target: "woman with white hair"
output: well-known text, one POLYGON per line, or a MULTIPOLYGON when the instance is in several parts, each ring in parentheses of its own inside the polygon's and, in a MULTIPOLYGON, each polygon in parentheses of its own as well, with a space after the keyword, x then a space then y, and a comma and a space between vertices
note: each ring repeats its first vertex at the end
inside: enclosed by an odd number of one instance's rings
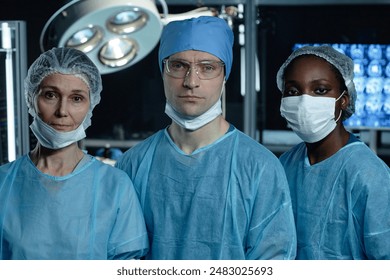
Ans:
POLYGON ((54 48, 40 55, 31 66, 25 79, 25 89, 27 104, 33 121, 30 127, 38 141, 36 147, 28 154, 0 167, 0 259, 126 259, 141 258, 148 250, 147 234, 141 209, 132 182, 124 172, 101 162, 81 150, 77 142, 85 137, 85 131, 91 123, 92 110, 99 103, 102 83, 99 71, 88 57, 81 51, 65 48, 54 48))
POLYGON ((390 259, 390 174, 388 166, 370 150, 367 146, 344 127, 343 121, 352 115, 355 109, 356 92, 353 81, 353 63, 350 58, 329 46, 306 46, 294 51, 277 72, 277 86, 282 93, 281 114, 295 133, 304 141, 282 155, 280 159, 287 175, 289 183, 297 231, 297 259, 390 259))

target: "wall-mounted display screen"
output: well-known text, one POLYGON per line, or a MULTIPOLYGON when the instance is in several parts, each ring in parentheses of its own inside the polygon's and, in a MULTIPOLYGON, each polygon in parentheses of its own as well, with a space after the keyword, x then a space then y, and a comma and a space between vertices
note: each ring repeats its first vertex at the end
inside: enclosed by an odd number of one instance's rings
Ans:
MULTIPOLYGON (((347 55, 353 59, 354 63, 354 81, 357 92, 357 98, 355 106, 356 109, 355 114, 345 121, 345 125, 350 128, 362 129, 366 128, 373 129, 390 129, 390 45, 376 44, 328 44, 337 50, 347 55)), ((314 44, 298 43, 293 46, 293 50, 306 45, 321 45, 319 44, 314 44)))

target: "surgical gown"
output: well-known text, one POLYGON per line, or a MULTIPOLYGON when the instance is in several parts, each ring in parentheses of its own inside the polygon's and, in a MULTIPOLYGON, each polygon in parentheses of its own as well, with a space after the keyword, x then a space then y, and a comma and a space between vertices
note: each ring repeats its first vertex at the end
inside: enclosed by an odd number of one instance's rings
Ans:
POLYGON ((118 160, 117 166, 127 172, 133 181, 143 209, 150 240, 150 252, 147 256, 148 259, 288 259, 295 258, 296 246, 296 235, 287 181, 281 164, 273 154, 257 142, 234 128, 214 143, 195 151, 189 155, 185 154, 173 143, 166 129, 158 132, 126 152, 122 158, 118 160))
POLYGON ((361 141, 356 141, 345 146, 330 158, 313 165, 309 163, 306 147, 304 143, 299 144, 284 154, 280 158, 286 172, 290 187, 294 213, 296 221, 298 245, 297 250, 297 259, 390 259, 390 178, 388 166, 380 159, 361 141))
POLYGON ((0 167, 0 259, 47 259, 67 260, 76 259, 120 259, 141 258, 148 251, 148 242, 146 229, 141 209, 132 183, 126 174, 122 171, 103 163, 88 155, 89 159, 86 164, 72 173, 62 177, 55 177, 40 172, 27 155, 0 167))

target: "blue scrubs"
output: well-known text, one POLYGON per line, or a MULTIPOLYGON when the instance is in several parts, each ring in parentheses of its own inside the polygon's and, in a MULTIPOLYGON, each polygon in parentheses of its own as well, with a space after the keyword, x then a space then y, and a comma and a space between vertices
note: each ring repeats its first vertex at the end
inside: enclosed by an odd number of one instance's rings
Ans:
POLYGON ((0 167, 0 259, 43 259, 48 260, 53 259, 64 260, 79 259, 122 259, 141 258, 148 250, 147 232, 139 203, 131 181, 124 172, 102 163, 89 155, 86 163, 71 174, 61 177, 51 176, 40 172, 27 155, 0 167))
POLYGON ((143 209, 149 235, 151 249, 147 259, 295 259, 296 245, 296 235, 287 181, 281 164, 271 152, 254 140, 233 127, 229 132, 212 144, 199 149, 188 155, 184 153, 173 143, 165 128, 129 150, 117 161, 117 166, 127 172, 133 181, 143 209))
POLYGON ((390 178, 389 167, 380 159, 361 141, 355 141, 345 146, 328 159, 313 165, 309 163, 306 146, 303 142, 284 154, 280 158, 286 172, 290 187, 298 238, 297 259, 390 259, 390 178))

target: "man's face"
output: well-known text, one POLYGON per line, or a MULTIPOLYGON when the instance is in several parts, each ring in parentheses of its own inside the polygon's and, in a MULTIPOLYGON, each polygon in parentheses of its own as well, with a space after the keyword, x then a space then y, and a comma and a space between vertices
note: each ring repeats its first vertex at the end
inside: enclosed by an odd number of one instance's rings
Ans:
POLYGON ((190 68, 186 76, 182 78, 173 77, 167 74, 167 68, 164 63, 163 78, 165 94, 167 100, 173 107, 177 111, 181 114, 191 117, 197 117, 205 112, 218 101, 221 95, 224 79, 224 70, 222 65, 222 70, 217 77, 210 79, 200 79, 197 73, 197 65, 194 64, 212 62, 210 63, 220 62, 220 60, 215 56, 205 52, 189 50, 187 51, 179 52, 169 57, 170 60, 181 61, 186 65, 190 65, 190 68))

